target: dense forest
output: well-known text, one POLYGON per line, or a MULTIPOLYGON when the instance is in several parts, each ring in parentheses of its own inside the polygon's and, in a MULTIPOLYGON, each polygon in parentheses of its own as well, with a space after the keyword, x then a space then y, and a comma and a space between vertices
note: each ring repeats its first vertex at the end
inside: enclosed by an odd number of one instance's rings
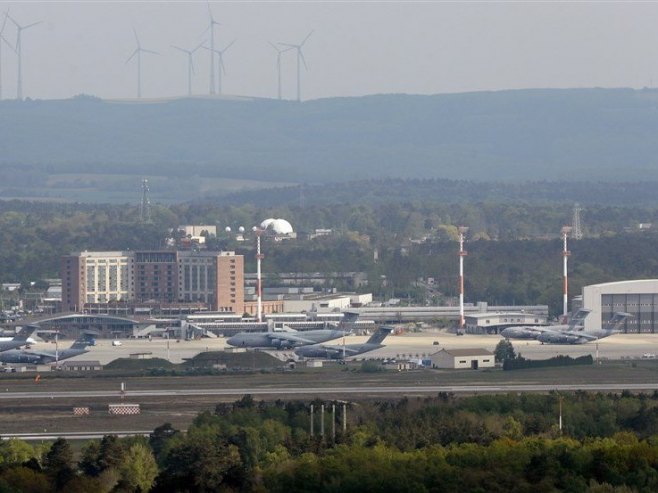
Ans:
MULTIPOLYGON (((26 282, 59 276, 59 257, 72 251, 92 250, 165 249, 165 240, 179 224, 218 224, 220 235, 207 241, 210 248, 229 249, 245 255, 247 272, 255 271, 252 239, 242 242, 223 232, 223 227, 259 224, 265 217, 287 217, 299 232, 299 240, 266 243, 264 269, 274 284, 277 272, 306 271, 333 272, 365 271, 369 276, 369 290, 380 296, 399 297, 419 303, 439 303, 456 294, 457 281, 456 252, 456 223, 469 225, 466 266, 466 301, 487 301, 493 304, 548 304, 555 314, 560 308, 562 247, 558 232, 564 223, 570 221, 570 208, 562 206, 531 207, 478 204, 450 205, 420 204, 344 205, 262 209, 251 206, 219 206, 208 203, 153 207, 152 222, 139 223, 137 208, 103 205, 55 204, 9 201, 0 203, 0 282, 26 282), (333 235, 306 240, 303 233, 319 227, 335 229, 333 235), (430 295, 417 284, 418 278, 435 278, 437 292, 430 295)), ((635 278, 653 278, 658 276, 657 234, 653 231, 624 232, 624 225, 657 220, 658 210, 652 209, 591 206, 582 213, 586 238, 571 242, 571 289, 574 294, 585 284, 635 278)))
MULTIPOLYGON (((658 128, 658 93, 651 89, 543 89, 418 96, 390 95, 315 100, 302 103, 261 99, 178 99, 147 104, 107 101, 83 96, 61 101, 0 101, 0 194, 4 196, 80 198, 90 181, 96 194, 85 194, 87 200, 98 200, 133 184, 135 191, 140 178, 147 177, 158 183, 153 192, 165 189, 174 201, 188 200, 209 191, 204 183, 211 179, 247 181, 249 187, 261 187, 276 183, 330 183, 393 177, 507 182, 572 180, 583 182, 658 181, 658 143, 654 137, 658 128)), ((226 190, 244 187, 239 182, 229 186, 216 184, 226 190)))
POLYGON ((572 394, 485 395, 460 398, 444 393, 435 397, 350 403, 346 405, 346 426, 343 432, 343 405, 339 402, 258 402, 247 396, 231 404, 218 404, 213 412, 200 413, 185 434, 165 424, 155 429, 149 438, 119 438, 109 435, 84 445, 78 454, 65 439, 35 446, 16 440, 0 441, 0 491, 41 493, 70 492, 312 492, 523 492, 624 493, 657 491, 658 487, 658 395, 611 395, 579 392, 572 394), (311 424, 309 403, 317 410, 325 405, 324 424, 318 411, 311 424), (558 426, 560 401, 564 426, 561 431, 558 426))

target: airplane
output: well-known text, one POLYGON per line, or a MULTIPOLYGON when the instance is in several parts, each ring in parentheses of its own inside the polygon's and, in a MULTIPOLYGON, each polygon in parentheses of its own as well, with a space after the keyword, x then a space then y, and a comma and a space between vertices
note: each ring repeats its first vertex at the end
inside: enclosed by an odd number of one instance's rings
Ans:
POLYGON ((359 355, 385 346, 382 343, 387 336, 393 331, 393 327, 381 326, 365 343, 359 344, 349 344, 340 346, 319 344, 309 345, 296 348, 294 351, 297 356, 308 358, 345 359, 345 357, 359 355))
POLYGON ((20 330, 13 338, 4 338, 0 339, 0 352, 5 352, 9 350, 13 350, 21 347, 36 342, 30 337, 39 327, 35 325, 27 325, 20 330))
POLYGON ((633 315, 623 312, 616 312, 611 319, 606 322, 603 328, 586 331, 545 332, 537 338, 542 344, 582 344, 607 337, 621 332, 619 328, 624 321, 633 315))
POLYGON ((281 349, 321 343, 344 336, 346 332, 340 330, 322 329, 299 332, 293 329, 286 328, 282 330, 269 330, 266 332, 241 332, 227 339, 226 343, 235 347, 262 348, 272 348, 281 349))
POLYGON ((64 360, 82 354, 89 352, 86 347, 92 344, 92 340, 86 333, 82 338, 75 341, 70 348, 59 351, 31 351, 14 349, 6 351, 0 353, 0 363, 17 363, 40 364, 47 364, 64 360))
POLYGON ((524 326, 510 327, 506 328, 499 333, 506 339, 537 339, 539 335, 548 332, 559 332, 581 330, 585 319, 591 311, 587 309, 580 309, 572 316, 568 324, 563 324, 544 326, 524 326))

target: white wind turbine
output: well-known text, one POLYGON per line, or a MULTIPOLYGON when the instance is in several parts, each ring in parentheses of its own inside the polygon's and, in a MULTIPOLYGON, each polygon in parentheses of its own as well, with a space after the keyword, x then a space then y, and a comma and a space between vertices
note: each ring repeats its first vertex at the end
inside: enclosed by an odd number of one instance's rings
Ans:
POLYGON ((291 49, 295 49, 297 54, 297 102, 301 101, 301 64, 302 62, 308 71, 308 66, 306 63, 302 50, 302 48, 306 42, 313 33, 312 30, 304 39, 300 44, 278 43, 281 45, 289 47, 291 49))
POLYGON ((280 101, 282 98, 282 89, 281 68, 281 55, 286 52, 294 48, 289 47, 287 48, 281 48, 271 42, 267 42, 275 49, 277 53, 277 68, 278 90, 277 94, 280 101))
POLYGON ((22 32, 27 29, 41 23, 41 21, 26 25, 22 26, 12 17, 7 13, 6 16, 16 27, 17 31, 17 36, 16 43, 14 49, 17 55, 17 74, 18 78, 17 85, 17 100, 23 100, 22 83, 22 32))
POLYGON ((141 54, 143 53, 156 54, 154 55, 160 54, 154 51, 142 48, 137 34, 135 29, 133 28, 135 39, 138 46, 126 61, 126 65, 133 57, 137 56, 137 97, 141 99, 141 54))
POLYGON ((189 50, 173 45, 171 47, 188 55, 188 96, 192 96, 192 74, 194 73, 193 54, 202 46, 203 42, 192 50, 189 50))
MULTIPOLYGON (((215 64, 214 56, 216 52, 215 47, 214 38, 215 26, 219 26, 221 24, 215 20, 208 2, 209 23, 209 27, 205 30, 210 32, 210 72, 209 93, 214 96, 215 92, 215 79, 214 81, 215 73, 215 64)), ((220 95, 221 93, 221 86, 220 88, 220 95)))
POLYGON ((8 41, 3 35, 7 23, 8 17, 8 11, 4 11, 4 18, 0 27, 0 100, 2 100, 2 42, 6 43, 11 49, 15 51, 15 49, 8 41))
POLYGON ((226 73, 223 56, 226 51, 234 44, 236 40, 234 40, 226 46, 223 50, 216 50, 204 46, 203 48, 209 50, 212 56, 217 53, 218 61, 218 93, 220 96, 223 92, 223 87, 222 83, 223 77, 226 73))

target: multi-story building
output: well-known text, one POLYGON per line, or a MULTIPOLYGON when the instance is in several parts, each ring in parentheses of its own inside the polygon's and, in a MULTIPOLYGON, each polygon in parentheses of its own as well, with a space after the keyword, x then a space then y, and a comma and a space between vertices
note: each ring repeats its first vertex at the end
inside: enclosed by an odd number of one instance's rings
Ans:
POLYGON ((62 285, 62 310, 80 311, 87 304, 122 302, 137 303, 155 302, 164 303, 204 303, 210 310, 232 312, 242 314, 244 310, 244 264, 243 257, 232 252, 158 251, 116 252, 81 252, 62 257, 61 267, 62 285))

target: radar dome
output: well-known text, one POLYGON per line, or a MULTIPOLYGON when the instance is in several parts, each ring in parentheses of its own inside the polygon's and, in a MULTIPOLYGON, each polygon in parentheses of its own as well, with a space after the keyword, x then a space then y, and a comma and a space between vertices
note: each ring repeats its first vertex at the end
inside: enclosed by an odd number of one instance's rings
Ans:
POLYGON ((267 229, 270 224, 276 220, 273 218, 268 218, 261 222, 260 227, 260 229, 264 229, 263 230, 267 229))
POLYGON ((226 233, 231 232, 231 228, 227 226, 225 229, 225 231, 228 232, 226 233))
POLYGON ((283 219, 275 219, 270 223, 268 224, 267 229, 278 235, 289 235, 293 233, 293 229, 291 224, 287 220, 283 219))

